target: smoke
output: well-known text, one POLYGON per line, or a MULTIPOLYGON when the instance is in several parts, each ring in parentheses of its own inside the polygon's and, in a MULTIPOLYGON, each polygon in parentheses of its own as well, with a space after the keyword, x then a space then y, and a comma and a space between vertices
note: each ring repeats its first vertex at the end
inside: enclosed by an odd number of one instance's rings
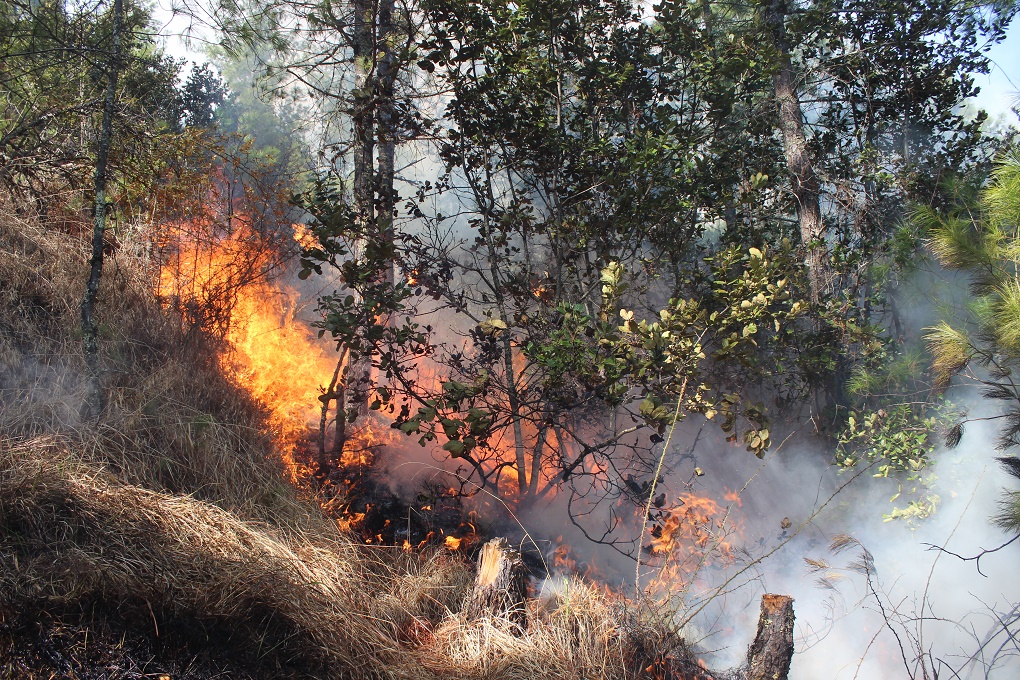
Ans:
MULTIPOLYGON (((981 560, 982 577, 974 562, 966 562, 930 546, 938 546, 962 556, 974 556, 1009 539, 989 524, 988 517, 994 512, 998 494, 1009 479, 992 463, 993 428, 987 425, 972 428, 956 450, 937 453, 933 487, 941 500, 936 514, 915 523, 882 520, 895 503, 889 498, 899 490, 891 480, 861 480, 842 492, 843 497, 812 522, 812 531, 788 546, 781 559, 766 567, 761 582, 766 591, 788 593, 796 599, 798 654, 795 658, 792 677, 869 678, 883 679, 922 677, 915 659, 923 653, 926 664, 941 676, 952 676, 951 668, 964 677, 1016 677, 1020 661, 997 613, 1009 612, 1020 599, 1020 587, 1011 571, 1016 558, 1009 548, 981 560), (832 580, 835 590, 824 587, 797 562, 806 557, 824 558, 835 568, 853 561, 858 548, 834 556, 824 548, 827 538, 843 533, 853 536, 873 557, 872 593, 865 574, 844 570, 823 570, 839 577, 832 580), (996 644, 981 646, 990 636, 996 644)), ((792 470, 788 463, 775 469, 807 484, 816 478, 804 455, 791 458, 803 470, 792 470)))
MULTIPOLYGON (((817 678, 893 680, 924 677, 920 664, 942 677, 1013 678, 1020 669, 1020 652, 1013 636, 1020 627, 1014 610, 1020 600, 1020 585, 1015 576, 1015 546, 985 555, 979 564, 953 556, 973 557, 1010 539, 990 523, 1001 490, 1012 479, 993 462, 994 426, 984 422, 969 428, 957 449, 937 451, 926 480, 939 500, 936 513, 926 518, 888 520, 895 507, 906 507, 903 499, 890 500, 903 489, 894 479, 872 478, 873 471, 839 472, 814 437, 800 430, 762 462, 693 419, 681 424, 666 461, 673 469, 663 486, 673 495, 686 486, 677 480, 695 479, 697 493, 716 499, 740 497, 729 503, 728 525, 738 530, 731 562, 716 555, 691 584, 679 578, 667 584, 668 606, 711 668, 740 666, 756 630, 761 594, 783 593, 796 599, 795 655, 790 677, 794 680, 817 678), (833 540, 845 535, 854 539, 839 553, 829 549, 833 540), (695 466, 705 470, 703 477, 690 475, 695 466)), ((569 520, 562 498, 550 504, 525 516, 524 523, 541 545, 555 546, 557 536, 571 545, 576 570, 633 594, 635 562, 608 547, 591 544, 569 520)), ((992 414, 976 396, 960 390, 948 396, 958 404, 969 404, 972 417, 992 414)), ((656 577, 653 567, 643 569, 642 586, 656 577)))
MULTIPOLYGON (((686 632, 700 646, 710 667, 739 666, 756 629, 759 597, 768 591, 793 596, 797 620, 792 678, 868 678, 878 680, 923 677, 922 665, 942 677, 1020 677, 1020 649, 1011 634, 1020 626, 1008 616, 1020 599, 1020 584, 1010 568, 1016 563, 1016 545, 985 556, 980 563, 962 560, 946 551, 969 558, 1009 540, 989 523, 1000 491, 1011 479, 993 464, 994 425, 971 426, 956 450, 936 452, 930 489, 941 499, 932 517, 889 521, 883 518, 904 502, 890 499, 900 491, 897 481, 838 471, 806 423, 763 463, 739 446, 729 444, 714 425, 693 417, 681 424, 667 457, 663 490, 674 500, 691 482, 696 492, 719 501, 739 490, 739 501, 728 501, 727 525, 735 529, 733 560, 711 560, 690 585, 679 578, 664 585, 677 620, 687 623, 686 632), (855 540, 835 555, 829 545, 842 534, 855 540), (863 569, 854 568, 865 550, 863 569)), ((631 593, 634 587, 634 559, 590 540, 570 520, 564 492, 516 517, 508 517, 491 497, 481 492, 468 507, 520 545, 534 543, 555 572, 554 548, 568 543, 577 570, 631 593)), ((400 443, 389 444, 377 463, 393 491, 409 498, 427 484, 446 484, 456 479, 456 465, 434 441, 424 448, 400 434, 400 443)), ((441 176, 444 168, 429 148, 400 148, 398 191, 407 198, 425 181, 441 176)), ((897 293, 902 322, 914 330, 931 321, 931 305, 920 304, 905 289, 897 293)), ((435 314, 435 343, 462 344, 467 321, 435 314)), ((456 216, 463 208, 452 191, 435 199, 431 212, 456 216)), ((467 241, 472 234, 463 218, 447 220, 450 242, 467 241)), ((338 283, 310 280, 298 286, 306 302, 338 283)), ((960 295, 964 288, 951 278, 935 296, 944 301, 960 295)), ((988 407, 970 394, 958 393, 955 400, 970 403, 975 416, 988 407)), ((920 276, 915 290, 933 293, 932 283, 946 277, 920 276)), ((420 235, 422 226, 404 215, 397 216, 401 228, 420 235)), ((656 577, 654 566, 642 568, 642 585, 656 577)), ((309 303, 299 314, 306 322, 316 317, 309 303)), ((639 505, 621 510, 637 518, 639 505)))
MULTIPOLYGON (((792 678, 873 678, 877 680, 923 677, 918 660, 941 676, 1011 678, 1020 670, 1020 656, 1012 636, 1020 626, 1010 616, 1020 598, 1020 586, 1015 577, 1013 546, 981 558, 981 575, 975 561, 964 561, 946 551, 970 558, 1009 539, 989 523, 1000 491, 1010 480, 992 461, 993 426, 984 423, 970 429, 957 449, 936 453, 930 488, 939 497, 938 510, 931 517, 911 521, 886 519, 898 502, 889 500, 901 490, 894 479, 870 479, 870 472, 851 481, 848 473, 838 473, 807 436, 788 444, 763 466, 744 451, 723 445, 712 447, 713 472, 706 475, 705 488, 710 494, 750 478, 735 515, 742 524, 741 560, 710 575, 701 590, 693 589, 688 602, 697 603, 699 597, 716 597, 716 587, 742 571, 689 627, 689 636, 713 651, 705 656, 712 667, 739 665, 755 632, 760 594, 768 592, 793 596, 797 620, 792 678), (829 549, 833 539, 846 534, 856 541, 838 554, 829 549)), ((975 401, 971 414, 980 416, 984 405, 975 401)))

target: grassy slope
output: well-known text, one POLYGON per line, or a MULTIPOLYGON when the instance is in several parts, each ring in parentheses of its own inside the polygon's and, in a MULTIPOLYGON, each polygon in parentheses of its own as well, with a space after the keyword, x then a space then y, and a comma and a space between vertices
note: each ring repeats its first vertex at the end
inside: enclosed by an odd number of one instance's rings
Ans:
POLYGON ((677 640, 646 626, 589 586, 573 582, 545 604, 532 603, 531 627, 523 638, 506 634, 497 622, 466 623, 455 614, 472 577, 465 564, 445 552, 412 556, 356 545, 314 505, 287 484, 266 432, 264 411, 215 370, 213 339, 184 329, 163 314, 148 290, 151 272, 143 245, 122 234, 121 247, 107 263, 99 310, 110 402, 102 424, 83 423, 76 417, 82 389, 77 310, 86 265, 80 240, 0 205, 0 677, 143 677, 147 672, 182 677, 604 678, 661 676, 692 661, 677 640))

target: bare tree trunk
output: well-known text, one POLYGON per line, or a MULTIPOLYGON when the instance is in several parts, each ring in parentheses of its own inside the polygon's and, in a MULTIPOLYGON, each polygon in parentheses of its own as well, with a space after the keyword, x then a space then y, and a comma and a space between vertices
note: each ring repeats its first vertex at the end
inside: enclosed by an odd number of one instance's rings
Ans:
MULTIPOLYGON (((394 184, 394 175, 396 124, 395 85, 398 67, 396 45, 397 34, 393 20, 394 0, 380 0, 379 7, 377 52, 379 56, 378 71, 377 116, 378 160, 377 186, 378 202, 377 227, 381 239, 390 247, 393 243, 393 222, 396 199, 394 184)), ((393 265, 391 260, 380 274, 381 281, 392 284, 394 280, 393 265)))
POLYGON ((355 79, 352 95, 353 103, 352 118, 353 128, 354 175, 353 188, 356 217, 360 222, 359 226, 364 228, 374 223, 374 114, 376 58, 375 49, 375 9, 373 0, 354 0, 353 56, 355 79))
MULTIPOLYGON (((353 56, 355 77, 353 94, 353 163, 354 167, 353 196, 357 228, 363 239, 371 238, 376 224, 375 201, 375 163, 376 39, 376 15, 374 0, 354 0, 353 56)), ((371 354, 363 352, 359 354, 352 353, 350 359, 350 383, 346 386, 347 404, 338 405, 338 411, 348 405, 355 408, 360 416, 367 415, 368 395, 371 370, 371 354)))
MULTIPOLYGON (((484 169, 484 182, 481 187, 469 179, 477 204, 485 206, 482 217, 484 227, 491 288, 499 314, 499 319, 504 327, 500 332, 507 393, 514 437, 515 463, 519 492, 523 498, 528 493, 528 472, 526 464, 526 453, 523 429, 521 401, 513 361, 513 345, 510 330, 511 326, 499 271, 500 259, 492 236, 493 232, 490 216, 496 205, 493 189, 494 181, 489 169, 484 169)), ((470 171, 466 169, 466 174, 470 177, 470 171)))
POLYGON ((817 302, 824 292, 829 278, 825 229, 820 210, 820 186, 807 145, 800 102, 796 90, 796 80, 785 25, 787 11, 786 0, 769 0, 766 16, 766 23, 780 60, 779 67, 773 78, 780 126, 783 136, 784 150, 797 206, 801 239, 807 250, 805 263, 808 271, 811 299, 817 302))
POLYGON ((102 385, 98 341, 98 330, 95 318, 95 309, 103 266, 103 246, 107 206, 106 190, 108 157, 111 144, 114 110, 121 55, 121 38, 123 18, 123 0, 115 0, 112 45, 112 54, 107 58, 107 87, 94 181, 95 195, 94 225, 89 275, 84 296, 80 308, 84 355, 87 373, 86 395, 82 408, 82 416, 90 420, 99 418, 105 406, 102 385))
MULTIPOLYGON (((376 230, 373 236, 385 255, 376 274, 376 282, 391 290, 395 283, 395 240, 394 221, 397 197, 394 186, 395 174, 395 153, 397 126, 395 98, 395 86, 399 64, 396 52, 398 35, 394 21, 394 0, 380 0, 379 5, 377 51, 378 56, 377 119, 377 137, 378 149, 376 183, 377 204, 376 230)), ((385 326, 390 326, 390 319, 388 314, 385 318, 376 319, 376 323, 385 326)))
POLYGON ((526 630, 527 624, 526 606, 527 588, 527 571, 519 552, 510 547, 504 538, 496 538, 485 544, 479 555, 475 584, 464 606, 464 612, 469 620, 490 617, 507 620, 512 624, 514 632, 521 634, 526 630))
MULTIPOLYGON (((486 241, 493 291, 496 301, 500 320, 505 327, 501 331, 501 341, 503 348, 503 360, 506 377, 507 392, 514 437, 515 459, 515 468, 518 480, 518 490, 522 497, 528 493, 528 471, 526 465, 526 454, 521 412, 521 401, 517 386, 517 378, 513 361, 513 348, 510 330, 510 319, 507 313, 502 286, 499 276, 498 265, 499 260, 490 230, 486 229, 486 241)), ((488 186, 491 190, 491 178, 487 178, 488 186)))
POLYGON ((762 597, 760 617, 756 636, 748 651, 748 670, 745 680, 787 680, 794 650, 793 634, 794 622, 793 599, 783 595, 766 594, 762 597))
POLYGON ((322 405, 321 409, 319 429, 318 456, 317 464, 321 475, 328 474, 332 462, 326 448, 326 436, 330 406, 335 400, 336 406, 335 429, 335 436, 331 453, 334 458, 341 451, 346 431, 345 392, 345 385, 347 378, 347 373, 345 364, 348 353, 348 348, 342 348, 336 367, 329 384, 319 399, 322 405))

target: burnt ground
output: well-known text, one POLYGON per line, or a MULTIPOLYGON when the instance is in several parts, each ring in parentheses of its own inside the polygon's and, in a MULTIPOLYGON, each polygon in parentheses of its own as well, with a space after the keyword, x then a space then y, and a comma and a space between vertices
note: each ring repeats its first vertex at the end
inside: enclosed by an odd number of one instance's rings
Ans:
POLYGON ((211 637, 202 645, 196 644, 194 628, 186 635, 170 622, 164 621, 165 628, 157 637, 152 620, 147 631, 138 622, 130 623, 114 613, 94 608, 60 612, 50 608, 45 611, 23 605, 0 605, 0 677, 4 680, 130 680, 171 678, 175 680, 249 679, 256 676, 244 670, 245 661, 234 658, 226 658, 220 653, 222 641, 211 637))
MULTIPOLYGON (((478 522, 464 505, 472 494, 472 487, 463 483, 454 487, 424 481, 415 493, 404 496, 394 492, 390 481, 393 477, 381 461, 382 451, 370 446, 366 459, 374 462, 366 465, 349 465, 319 472, 309 482, 324 509, 350 528, 365 544, 401 547, 409 544, 415 550, 433 546, 448 546, 447 537, 455 539, 458 550, 473 560, 482 544, 498 535, 508 538, 515 544, 520 543, 515 526, 491 526, 478 522)), ((532 577, 540 579, 547 576, 545 559, 525 541, 521 546, 523 559, 532 577)), ((311 437, 297 447, 296 456, 306 469, 313 469, 315 439, 311 437)))

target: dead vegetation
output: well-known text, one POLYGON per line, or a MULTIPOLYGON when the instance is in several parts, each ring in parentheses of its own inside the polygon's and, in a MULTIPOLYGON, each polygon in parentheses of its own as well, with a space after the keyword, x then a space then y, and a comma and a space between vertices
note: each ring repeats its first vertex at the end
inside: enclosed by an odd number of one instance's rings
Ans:
POLYGON ((85 274, 84 249, 72 230, 53 228, 27 211, 0 206, 0 389, 0 677, 197 677, 474 678, 574 678, 695 677, 702 672, 680 638, 597 588, 577 581, 562 582, 553 594, 527 602, 527 631, 513 631, 485 617, 469 620, 459 612, 474 580, 473 570, 458 555, 442 550, 422 554, 360 545, 336 527, 309 495, 289 485, 268 433, 266 412, 216 370, 214 339, 183 327, 167 316, 151 293, 153 270, 143 243, 122 232, 100 295, 103 358, 109 395, 107 414, 98 425, 78 419, 84 383, 77 320, 78 301, 85 274))

